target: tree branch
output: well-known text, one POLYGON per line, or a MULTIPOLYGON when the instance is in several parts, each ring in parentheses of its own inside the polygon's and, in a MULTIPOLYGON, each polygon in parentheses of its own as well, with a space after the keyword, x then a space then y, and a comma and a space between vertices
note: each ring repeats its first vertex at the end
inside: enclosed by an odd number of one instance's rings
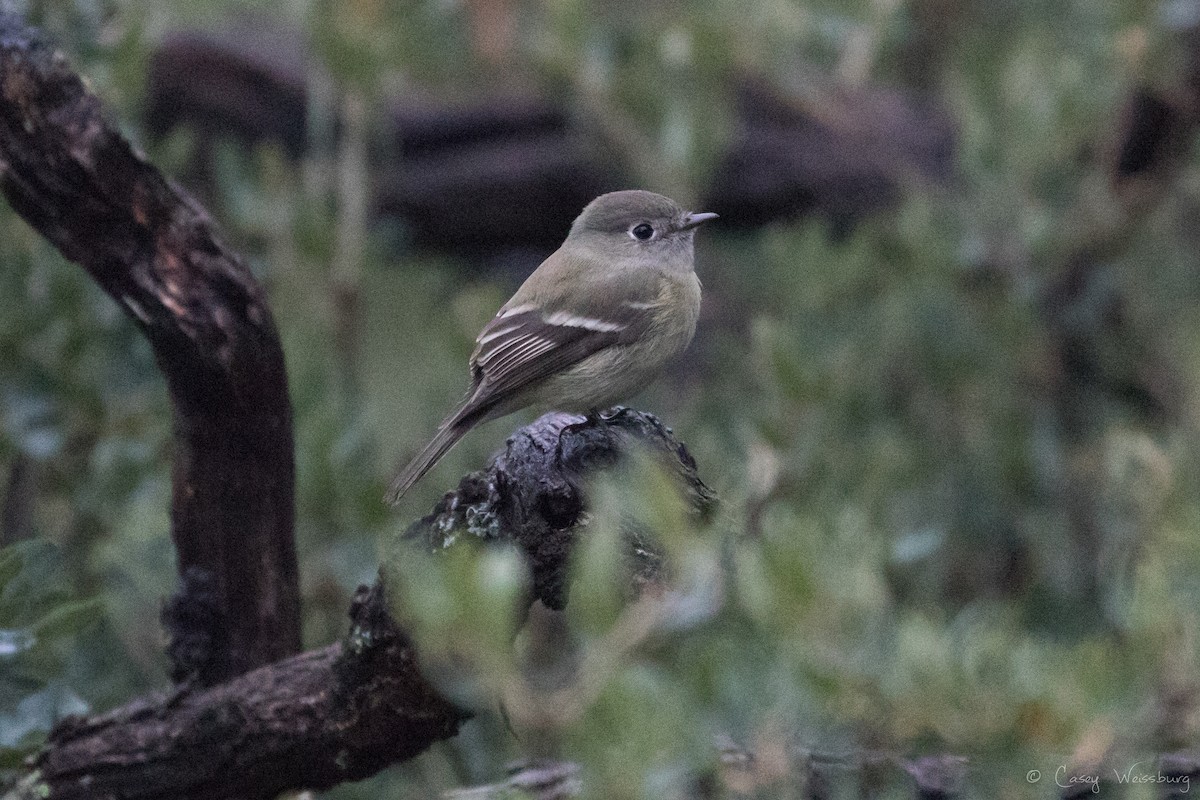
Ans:
POLYGON ((261 668, 209 689, 154 694, 90 719, 71 718, 58 725, 37 762, 37 787, 28 787, 27 795, 58 800, 148 800, 152 798, 195 800, 272 798, 289 789, 322 789, 372 775, 389 764, 416 756, 434 742, 454 735, 466 715, 441 698, 419 674, 411 644, 388 616, 381 588, 360 589, 351 610, 352 630, 344 641, 261 668))
MULTIPOLYGON (((388 614, 381 584, 371 590, 361 589, 350 612, 354 623, 348 637, 340 643, 269 665, 212 688, 155 694, 89 719, 70 718, 57 727, 37 761, 38 775, 24 796, 58 800, 268 798, 289 789, 320 789, 369 776, 386 765, 415 756, 434 742, 454 735, 467 715, 442 698, 420 675, 411 643, 388 614)), ((530 556, 535 596, 555 608, 564 605, 570 551, 584 504, 582 489, 587 475, 614 463, 636 441, 677 471, 697 514, 705 515, 715 506, 713 495, 696 476, 695 463, 666 427, 646 413, 624 411, 607 420, 588 420, 568 414, 549 414, 513 434, 505 451, 484 470, 469 476, 408 534, 433 545, 435 536, 453 536, 464 529, 485 538, 514 540, 530 556)), ((652 557, 638 569, 644 575, 658 566, 652 557)))
MULTIPOLYGON (((207 686, 296 652, 300 643, 298 580, 293 538, 293 452, 292 419, 280 342, 262 290, 239 257, 220 240, 209 217, 186 193, 168 182, 103 119, 99 100, 88 92, 63 58, 17 16, 0 14, 0 189, 14 209, 113 297, 146 335, 166 379, 173 406, 176 442, 173 471, 172 531, 180 574, 206 589, 203 613, 177 613, 168 620, 178 631, 180 620, 208 620, 208 628, 192 639, 206 641, 206 648, 184 648, 193 658, 175 663, 175 678, 190 676, 207 686)), ((186 597, 176 602, 176 611, 190 603, 186 597)))

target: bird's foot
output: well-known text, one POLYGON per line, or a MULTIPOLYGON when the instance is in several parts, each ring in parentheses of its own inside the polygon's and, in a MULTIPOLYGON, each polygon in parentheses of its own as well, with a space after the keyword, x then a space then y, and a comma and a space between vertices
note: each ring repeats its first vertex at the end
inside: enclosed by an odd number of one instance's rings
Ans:
POLYGON ((617 405, 594 413, 598 421, 608 422, 617 421, 630 414, 634 411, 627 406, 617 405))
POLYGON ((563 441, 569 435, 612 419, 625 411, 625 407, 614 407, 606 410, 591 409, 586 412, 583 420, 565 425, 560 432, 556 449, 556 460, 561 462, 563 457, 563 441), (606 416, 604 412, 613 412, 617 412, 612 416, 606 416))

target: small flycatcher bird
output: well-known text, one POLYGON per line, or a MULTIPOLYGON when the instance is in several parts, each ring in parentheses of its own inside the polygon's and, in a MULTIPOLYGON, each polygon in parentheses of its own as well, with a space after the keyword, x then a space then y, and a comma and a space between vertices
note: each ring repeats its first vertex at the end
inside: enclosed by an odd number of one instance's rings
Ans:
POLYGON ((590 413, 603 409, 637 392, 686 347, 696 330, 702 288, 694 270, 694 229, 717 214, 687 212, 667 197, 646 191, 630 190, 603 194, 586 206, 572 225, 564 244, 538 267, 479 334, 469 363, 472 383, 463 402, 442 421, 434 437, 391 484, 386 500, 394 504, 475 425, 528 407, 590 413))

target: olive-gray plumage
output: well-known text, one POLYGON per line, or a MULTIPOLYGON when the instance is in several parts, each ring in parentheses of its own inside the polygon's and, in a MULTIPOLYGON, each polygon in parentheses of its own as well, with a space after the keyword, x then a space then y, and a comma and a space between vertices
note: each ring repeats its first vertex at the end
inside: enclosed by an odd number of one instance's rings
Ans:
POLYGON ((700 283, 694 271, 693 229, 716 214, 686 212, 671 199, 647 191, 629 190, 602 195, 587 205, 572 225, 564 244, 537 268, 480 333, 470 363, 472 384, 461 404, 443 420, 432 440, 393 481, 386 499, 394 504, 473 426, 527 407, 586 412, 605 408, 637 392, 686 347, 694 334, 700 306, 700 283))

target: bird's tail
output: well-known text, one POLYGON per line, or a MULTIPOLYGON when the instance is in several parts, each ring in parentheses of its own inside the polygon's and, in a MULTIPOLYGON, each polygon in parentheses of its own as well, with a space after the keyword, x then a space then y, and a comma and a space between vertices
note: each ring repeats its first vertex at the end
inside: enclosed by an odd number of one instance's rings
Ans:
POLYGON ((474 425, 474 420, 455 419, 456 414, 445 421, 432 439, 422 450, 396 477, 392 482, 385 497, 385 501, 390 504, 396 504, 410 488, 426 474, 474 425))
POLYGON ((504 413, 494 401, 480 403, 472 394, 454 411, 443 420, 433 438, 422 450, 393 480, 384 499, 387 503, 395 505, 410 488, 438 463, 443 456, 469 431, 477 425, 504 413))

